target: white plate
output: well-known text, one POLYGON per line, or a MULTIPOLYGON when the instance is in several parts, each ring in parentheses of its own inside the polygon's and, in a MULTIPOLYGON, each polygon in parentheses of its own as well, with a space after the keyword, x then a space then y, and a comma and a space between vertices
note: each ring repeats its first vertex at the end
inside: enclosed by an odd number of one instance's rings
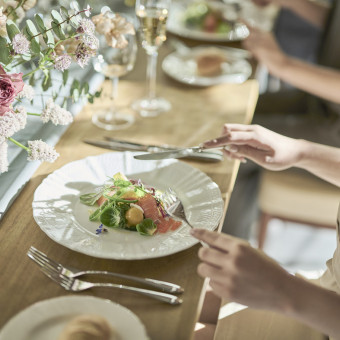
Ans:
POLYGON ((170 54, 163 59, 162 67, 165 73, 176 80, 183 83, 199 86, 210 86, 225 83, 242 83, 248 79, 252 73, 252 68, 250 64, 247 60, 243 59, 245 56, 249 56, 248 52, 242 50, 229 47, 213 47, 214 50, 218 50, 223 53, 228 61, 221 65, 221 74, 217 76, 207 77, 200 76, 197 72, 196 56, 206 49, 212 47, 204 46, 200 46, 193 48, 187 53, 176 51, 170 54))
POLYGON ((25 340, 29 339, 40 340, 51 340, 57 339, 62 330, 70 320, 72 318, 82 314, 93 314, 105 317, 110 324, 118 333, 121 337, 121 340, 130 340, 132 339, 145 340, 149 339, 144 326, 136 315, 126 308, 109 300, 88 296, 73 296, 71 295, 42 301, 34 304, 25 309, 13 317, 3 328, 0 333, 0 340, 25 340))
MULTIPOLYGON (((172 33, 181 36, 188 38, 205 41, 225 42, 226 41, 237 41, 242 40, 248 36, 249 32, 246 26, 242 23, 236 23, 234 29, 227 33, 213 33, 195 29, 187 27, 185 23, 185 16, 186 10, 188 6, 188 2, 182 1, 184 2, 173 2, 170 9, 169 13, 169 17, 167 23, 167 30, 172 33)), ((233 11, 233 7, 227 4, 222 3, 217 1, 208 1, 207 3, 211 6, 222 11, 233 11)))
POLYGON ((176 160, 148 161, 137 160, 133 158, 134 153, 128 152, 115 152, 87 158, 70 163, 55 171, 46 178, 35 191, 33 203, 33 215, 40 228, 51 238, 58 243, 81 253, 101 258, 114 259, 142 259, 159 257, 175 253, 190 247, 199 242, 189 234, 190 227, 183 222, 182 226, 174 232, 170 231, 165 234, 158 234, 150 237, 126 230, 120 230, 108 228, 108 233, 94 234, 100 223, 89 221, 89 212, 91 208, 80 203, 79 196, 86 193, 93 192, 94 188, 101 185, 116 173, 120 171, 132 179, 140 179, 146 184, 151 185, 161 190, 171 187, 175 190, 185 206, 189 221, 196 227, 214 230, 217 226, 223 214, 223 202, 219 188, 207 175, 187 164, 176 160))

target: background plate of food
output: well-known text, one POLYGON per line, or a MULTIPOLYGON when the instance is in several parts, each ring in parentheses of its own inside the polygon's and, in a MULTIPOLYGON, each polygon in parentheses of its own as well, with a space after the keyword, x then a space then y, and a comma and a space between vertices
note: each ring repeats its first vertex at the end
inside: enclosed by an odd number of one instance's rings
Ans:
POLYGON ((240 13, 237 6, 215 1, 204 2, 206 1, 195 1, 193 2, 173 2, 170 9, 167 27, 168 31, 177 35, 193 39, 212 41, 237 41, 242 40, 248 36, 249 32, 247 28, 240 20, 240 13))
POLYGON ((90 296, 78 296, 71 295, 44 300, 36 303, 28 307, 13 317, 3 328, 0 333, 0 340, 26 340, 28 339, 41 340, 53 339, 58 340, 72 340, 81 338, 92 339, 95 334, 103 340, 127 340, 134 339, 145 340, 149 339, 144 326, 136 315, 126 308, 109 300, 90 296))
POLYGON ((56 242, 68 248, 94 257, 125 260, 155 258, 175 253, 195 245, 198 241, 189 234, 190 228, 184 221, 177 230, 169 230, 165 232, 157 232, 149 236, 143 235, 136 231, 103 226, 100 221, 88 219, 97 208, 84 204, 80 197, 94 192, 116 173, 122 173, 129 179, 137 181, 163 192, 170 186, 177 194, 185 207, 189 222, 195 227, 213 230, 217 227, 223 215, 223 200, 218 186, 207 175, 186 163, 177 160, 147 161, 136 160, 133 156, 137 153, 125 152, 116 152, 90 157, 69 163, 46 177, 35 191, 33 202, 33 217, 43 232, 56 242))
POLYGON ((222 83, 242 83, 248 79, 252 73, 252 68, 250 64, 245 58, 249 56, 248 52, 243 50, 229 47, 198 46, 194 48, 185 50, 185 54, 181 49, 170 54, 163 60, 162 67, 165 73, 179 82, 197 86, 210 86, 222 83))

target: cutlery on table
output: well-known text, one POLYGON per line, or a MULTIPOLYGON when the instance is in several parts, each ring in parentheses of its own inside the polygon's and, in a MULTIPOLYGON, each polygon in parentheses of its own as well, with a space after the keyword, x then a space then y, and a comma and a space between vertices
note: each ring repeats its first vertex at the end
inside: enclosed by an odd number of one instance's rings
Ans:
POLYGON ((181 293, 184 291, 183 288, 178 285, 171 283, 163 281, 147 278, 142 278, 134 276, 112 272, 107 271, 85 270, 78 270, 74 268, 64 266, 51 259, 45 254, 34 247, 32 245, 26 254, 42 268, 48 268, 55 271, 57 273, 68 277, 73 278, 84 275, 90 275, 94 274, 111 276, 126 279, 144 284, 160 290, 165 292, 176 293, 181 293))
MULTIPOLYGON (((181 219, 191 228, 194 229, 194 228, 187 219, 184 207, 181 201, 178 197, 176 193, 172 188, 168 188, 162 195, 162 200, 164 204, 164 207, 166 211, 170 216, 181 219)), ((209 247, 207 243, 200 241, 201 245, 205 247, 209 247)))
POLYGON ((47 276, 57 283, 66 290, 71 291, 81 291, 97 287, 101 287, 121 289, 130 291, 147 296, 154 299, 174 305, 182 304, 182 299, 174 295, 166 293, 151 290, 128 286, 120 284, 104 283, 94 283, 85 281, 70 277, 60 273, 55 269, 51 267, 41 267, 41 271, 47 276))
MULTIPOLYGON (((209 149, 205 149, 200 146, 194 146, 196 147, 184 148, 179 148, 171 150, 151 153, 142 154, 133 156, 135 159, 144 160, 151 160, 172 159, 185 158, 194 157, 198 157, 201 155, 206 157, 210 155, 215 155, 219 154, 222 160, 223 154, 220 150, 218 154, 218 150, 223 148, 209 149)), ((227 147, 222 147, 225 149, 227 147)))
POLYGON ((165 145, 148 145, 130 142, 122 140, 118 140, 110 138, 106 138, 106 141, 90 140, 86 139, 82 142, 99 147, 105 148, 118 151, 144 151, 154 155, 163 154, 163 158, 143 158, 144 155, 135 156, 136 159, 155 159, 178 158, 185 158, 193 160, 211 162, 217 162, 222 161, 223 157, 223 153, 215 149, 203 149, 199 147, 196 147, 188 149, 183 148, 179 149, 178 147, 165 145), (179 150, 184 151, 175 157, 165 157, 164 152, 169 152, 169 155, 172 155, 172 152, 178 152, 179 150), (184 150, 189 150, 185 153, 184 150))

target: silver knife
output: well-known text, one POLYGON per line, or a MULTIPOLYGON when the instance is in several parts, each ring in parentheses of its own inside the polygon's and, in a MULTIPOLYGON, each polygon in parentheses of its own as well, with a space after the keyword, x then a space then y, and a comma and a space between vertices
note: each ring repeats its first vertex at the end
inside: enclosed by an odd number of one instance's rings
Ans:
POLYGON ((223 156, 222 152, 215 149, 210 151, 205 150, 201 147, 197 146, 198 147, 184 148, 178 149, 160 152, 156 152, 152 153, 137 155, 134 156, 135 159, 144 160, 151 160, 172 159, 195 157, 200 158, 212 157, 216 159, 222 160, 223 156))
POLYGON ((141 144, 125 141, 119 140, 115 140, 108 137, 104 137, 107 139, 107 141, 94 140, 90 140, 86 139, 82 141, 85 142, 85 143, 99 147, 105 148, 118 151, 136 151, 155 152, 159 152, 165 150, 170 150, 177 149, 176 147, 172 147, 165 145, 164 146, 148 145, 141 144))
MULTIPOLYGON (((107 137, 108 141, 88 140, 83 140, 85 143, 96 146, 117 151, 141 151, 150 152, 144 156, 148 156, 154 154, 163 154, 164 150, 174 153, 180 149, 166 145, 159 146, 153 145, 147 145, 130 142, 119 140, 112 139, 107 137)), ((190 151, 186 154, 180 154, 179 157, 168 157, 160 158, 158 159, 175 158, 186 158, 192 160, 211 162, 217 162, 222 161, 223 157, 223 153, 218 151, 212 152, 205 151, 199 152, 191 152, 190 151)), ((185 150, 184 148, 179 150, 185 150)), ((138 155, 143 156, 144 155, 138 155)))

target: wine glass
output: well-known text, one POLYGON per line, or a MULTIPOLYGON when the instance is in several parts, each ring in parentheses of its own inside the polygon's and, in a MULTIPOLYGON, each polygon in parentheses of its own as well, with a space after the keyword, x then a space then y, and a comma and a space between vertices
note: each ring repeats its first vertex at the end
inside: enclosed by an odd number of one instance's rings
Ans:
POLYGON ((124 36, 127 42, 126 46, 122 48, 114 48, 107 45, 105 37, 102 35, 98 35, 99 43, 99 48, 97 57, 94 60, 94 69, 98 72, 102 73, 105 77, 111 80, 111 92, 110 97, 112 104, 109 110, 97 113, 92 116, 92 122, 99 127, 110 131, 123 129, 128 127, 134 123, 135 119, 133 115, 118 109, 115 105, 118 95, 118 87, 119 77, 123 76, 133 69, 136 60, 137 46, 135 35, 129 34, 125 34, 124 36))
POLYGON ((171 109, 171 104, 165 99, 156 96, 156 71, 158 55, 158 49, 166 39, 166 24, 171 0, 136 0, 135 11, 140 24, 140 33, 142 42, 142 46, 145 50, 148 58, 147 71, 147 82, 148 92, 147 96, 133 103, 132 108, 140 113, 141 117, 151 117, 156 116, 171 109))

